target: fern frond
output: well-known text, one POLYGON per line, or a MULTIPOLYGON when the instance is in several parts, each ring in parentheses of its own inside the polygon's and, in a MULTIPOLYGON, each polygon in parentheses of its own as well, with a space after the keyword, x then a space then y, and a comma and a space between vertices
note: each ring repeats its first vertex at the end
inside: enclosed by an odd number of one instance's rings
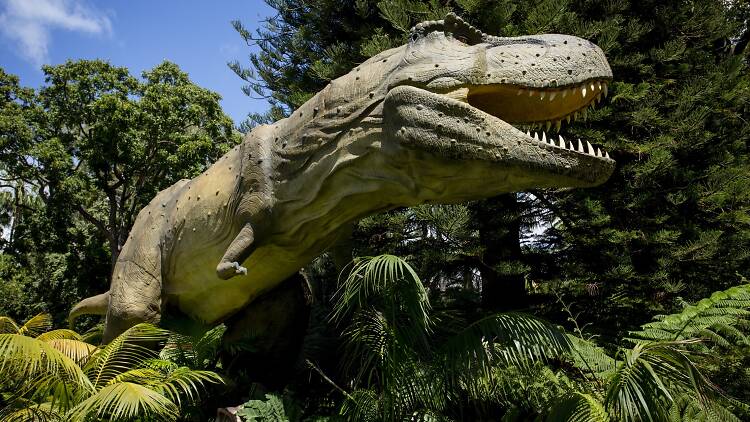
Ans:
POLYGON ((688 306, 679 313, 668 315, 662 315, 655 317, 656 321, 643 325, 641 330, 632 332, 629 340, 636 343, 646 341, 673 341, 694 338, 702 338, 723 345, 731 344, 730 338, 722 337, 720 333, 722 331, 732 335, 736 339, 746 342, 748 338, 731 328, 740 325, 750 318, 750 284, 743 284, 726 290, 713 293, 711 297, 703 299, 695 305, 688 306), (719 329, 712 329, 712 327, 722 327, 719 329))
POLYGON ((608 355, 604 349, 591 342, 570 334, 568 334, 568 339, 570 340, 572 347, 571 355, 576 367, 602 380, 607 379, 612 375, 616 368, 616 363, 615 359, 608 355))
POLYGON ((588 394, 580 393, 575 393, 565 397, 553 405, 545 420, 548 422, 609 422, 609 416, 602 403, 592 396, 588 394))

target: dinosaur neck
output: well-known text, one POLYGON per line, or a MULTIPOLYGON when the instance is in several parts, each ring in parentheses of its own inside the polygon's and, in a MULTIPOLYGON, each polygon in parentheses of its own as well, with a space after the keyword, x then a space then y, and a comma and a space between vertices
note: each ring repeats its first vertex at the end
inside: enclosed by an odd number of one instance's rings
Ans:
POLYGON ((406 155, 396 151, 396 147, 383 141, 380 130, 371 129, 365 132, 362 128, 358 128, 349 135, 342 137, 336 147, 319 156, 314 165, 307 166, 304 171, 287 180, 277 181, 275 192, 277 199, 275 206, 276 222, 285 233, 296 239, 321 238, 335 234, 336 229, 346 223, 371 214, 414 202, 416 185, 406 155))

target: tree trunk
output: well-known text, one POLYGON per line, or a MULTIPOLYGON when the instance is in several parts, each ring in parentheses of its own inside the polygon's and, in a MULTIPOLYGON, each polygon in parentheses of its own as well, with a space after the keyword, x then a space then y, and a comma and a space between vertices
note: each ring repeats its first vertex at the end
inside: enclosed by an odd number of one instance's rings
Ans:
POLYGON ((499 311, 522 308, 526 305, 525 281, 522 273, 504 273, 496 271, 501 263, 519 263, 522 258, 520 239, 520 207, 515 194, 507 194, 475 203, 472 207, 476 226, 479 232, 480 240, 484 248, 483 259, 483 264, 480 268, 482 291, 481 296, 482 308, 499 311))

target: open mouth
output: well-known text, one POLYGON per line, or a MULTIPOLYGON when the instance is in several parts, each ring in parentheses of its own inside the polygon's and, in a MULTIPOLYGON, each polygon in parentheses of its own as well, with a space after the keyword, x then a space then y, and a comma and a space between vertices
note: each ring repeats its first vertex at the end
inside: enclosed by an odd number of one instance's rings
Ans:
POLYGON ((596 157, 611 161, 608 153, 586 141, 570 139, 566 140, 561 132, 562 127, 578 120, 587 118, 588 111, 608 95, 607 79, 592 79, 579 84, 559 87, 553 86, 538 88, 502 84, 472 85, 459 87, 440 94, 468 105, 500 119, 525 133, 529 141, 596 157))

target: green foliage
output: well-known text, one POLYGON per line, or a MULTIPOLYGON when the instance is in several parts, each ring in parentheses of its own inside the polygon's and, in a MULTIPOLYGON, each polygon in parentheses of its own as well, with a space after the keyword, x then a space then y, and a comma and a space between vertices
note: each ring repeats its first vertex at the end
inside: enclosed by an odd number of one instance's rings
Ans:
POLYGON ((98 347, 84 342, 79 334, 67 329, 50 330, 52 318, 48 315, 40 314, 20 326, 6 316, 1 319, 5 333, 0 334, 0 383, 6 406, 0 412, 0 421, 29 420, 131 420, 144 417, 149 420, 176 420, 182 407, 197 400, 207 385, 222 383, 222 378, 210 371, 194 370, 166 360, 158 359, 158 353, 146 345, 163 344, 169 336, 169 332, 147 324, 136 325, 106 345, 98 347))
POLYGON ((3 253, 0 265, 2 288, 28 299, 28 305, 0 302, 0 311, 18 318, 25 318, 39 311, 49 311, 59 321, 75 301, 106 289, 112 265, 138 212, 158 192, 180 179, 196 175, 239 140, 230 120, 221 110, 218 95, 195 85, 177 65, 166 61, 136 78, 126 68, 114 66, 103 60, 78 60, 43 68, 46 83, 37 91, 21 87, 16 77, 0 70, 0 184, 4 188, 0 204, 0 221, 8 235, 3 241, 3 253))
POLYGON ((274 394, 265 394, 265 400, 250 400, 240 406, 236 414, 249 422, 293 422, 301 420, 301 413, 294 401, 286 397, 280 397, 274 394))
POLYGON ((742 284, 723 291, 714 292, 710 297, 703 299, 694 305, 688 305, 679 313, 668 315, 658 315, 654 318, 658 321, 644 324, 641 331, 630 332, 635 341, 661 341, 668 340, 675 341, 694 338, 701 339, 723 347, 729 347, 733 344, 740 344, 749 345, 750 341, 742 329, 747 329, 750 315, 750 284, 742 284))

